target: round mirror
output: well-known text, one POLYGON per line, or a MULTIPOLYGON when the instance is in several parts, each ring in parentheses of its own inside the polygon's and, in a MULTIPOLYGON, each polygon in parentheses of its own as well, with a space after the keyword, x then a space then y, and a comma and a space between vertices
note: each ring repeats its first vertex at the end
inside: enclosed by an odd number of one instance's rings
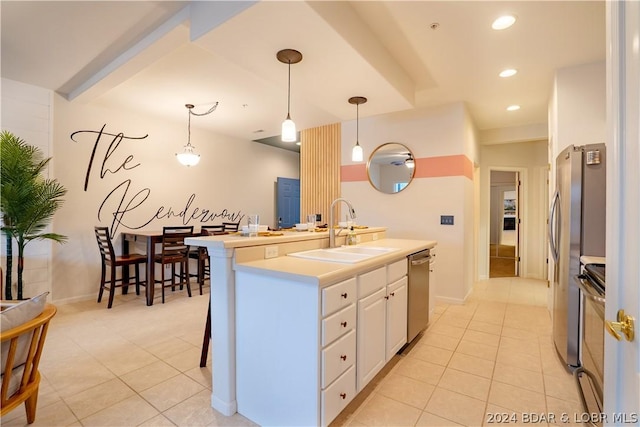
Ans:
POLYGON ((412 152, 403 144, 390 142, 383 144, 376 148, 371 155, 367 164, 367 172, 368 178, 372 186, 383 193, 391 194, 398 193, 408 186, 413 178, 415 170, 415 159, 412 152))

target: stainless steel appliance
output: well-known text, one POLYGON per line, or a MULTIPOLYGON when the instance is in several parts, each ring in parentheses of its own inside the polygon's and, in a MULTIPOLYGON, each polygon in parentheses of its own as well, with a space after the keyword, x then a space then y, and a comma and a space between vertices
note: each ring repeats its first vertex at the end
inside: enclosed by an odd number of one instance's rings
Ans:
POLYGON ((581 305, 580 291, 574 277, 580 274, 580 255, 605 256, 605 193, 606 189, 605 144, 596 144, 583 146, 570 146, 560 153, 556 160, 556 189, 551 205, 549 227, 550 250, 555 263, 553 286, 553 337, 558 353, 569 367, 580 367, 580 349, 581 331, 580 327, 581 305))
POLYGON ((429 264, 431 257, 429 248, 408 256, 408 309, 407 332, 407 342, 411 342, 419 333, 427 327, 429 319, 429 264))
MULTIPOLYGON (((585 413, 602 413, 603 406, 604 352, 604 317, 606 293, 606 268, 604 264, 589 263, 584 266, 582 274, 575 278, 584 298, 583 303, 583 330, 581 362, 582 366, 575 371, 574 375, 578 384, 579 393, 585 413)), ((600 422, 592 422, 591 425, 600 426, 600 422)))

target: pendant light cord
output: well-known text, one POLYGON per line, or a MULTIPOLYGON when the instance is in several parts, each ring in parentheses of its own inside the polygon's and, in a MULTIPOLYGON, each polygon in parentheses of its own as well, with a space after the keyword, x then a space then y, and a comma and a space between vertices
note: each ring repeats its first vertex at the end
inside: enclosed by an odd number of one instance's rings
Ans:
POLYGON ((359 104, 356 104, 357 110, 357 133, 356 144, 359 145, 359 104))
POLYGON ((288 64, 288 108, 287 106, 288 110, 287 119, 290 119, 290 88, 291 84, 290 71, 291 62, 289 59, 288 64))
POLYGON ((188 112, 188 141, 187 146, 191 146, 190 141, 191 130, 190 129, 191 115, 198 116, 205 116, 215 111, 219 103, 220 102, 215 102, 215 103, 210 109, 203 113, 194 113, 193 110, 194 106, 191 104, 187 104, 188 112))

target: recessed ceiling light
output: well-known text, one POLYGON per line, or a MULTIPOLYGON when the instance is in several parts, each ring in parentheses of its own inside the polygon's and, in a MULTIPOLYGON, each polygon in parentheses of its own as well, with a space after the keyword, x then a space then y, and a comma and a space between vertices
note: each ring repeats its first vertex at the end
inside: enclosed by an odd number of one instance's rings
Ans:
POLYGON ((519 72, 515 69, 505 69, 499 73, 499 76, 504 78, 513 76, 519 72))
POLYGON ((507 111, 516 111, 520 109, 520 106, 518 105, 512 105, 507 107, 507 111))
POLYGON ((505 16, 501 16, 495 20, 492 24, 492 28, 495 30, 502 30, 508 28, 514 24, 516 20, 516 17, 512 15, 503 15, 505 16))

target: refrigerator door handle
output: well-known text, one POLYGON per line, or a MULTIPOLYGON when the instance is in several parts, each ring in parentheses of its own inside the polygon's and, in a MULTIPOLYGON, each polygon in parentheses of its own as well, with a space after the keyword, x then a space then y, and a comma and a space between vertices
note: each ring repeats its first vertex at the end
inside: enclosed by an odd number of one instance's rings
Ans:
POLYGON ((550 209, 548 228, 548 235, 551 252, 554 262, 558 263, 559 255, 557 245, 555 238, 554 227, 554 222, 556 225, 556 230, 559 225, 559 221, 557 217, 558 213, 559 192, 557 189, 552 199, 552 203, 550 209))

